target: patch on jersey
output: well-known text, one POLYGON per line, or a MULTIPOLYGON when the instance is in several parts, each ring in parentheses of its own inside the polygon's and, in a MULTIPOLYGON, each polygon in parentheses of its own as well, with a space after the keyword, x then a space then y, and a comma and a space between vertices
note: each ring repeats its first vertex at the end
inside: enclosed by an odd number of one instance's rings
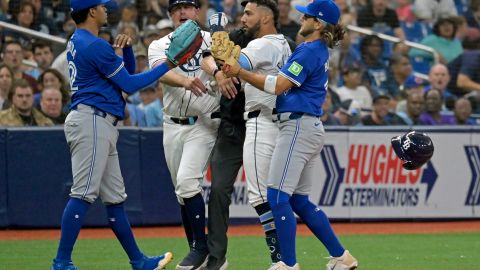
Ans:
POLYGON ((288 69, 288 71, 292 73, 293 75, 298 76, 303 69, 303 66, 294 61, 290 66, 288 69))

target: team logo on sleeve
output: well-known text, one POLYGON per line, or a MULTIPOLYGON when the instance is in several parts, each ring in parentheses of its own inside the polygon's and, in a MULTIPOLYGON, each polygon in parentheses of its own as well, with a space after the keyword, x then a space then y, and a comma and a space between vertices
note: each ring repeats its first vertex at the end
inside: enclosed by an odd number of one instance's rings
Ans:
POLYGON ((288 69, 288 71, 292 73, 293 75, 298 76, 303 69, 303 66, 294 61, 290 66, 288 69))

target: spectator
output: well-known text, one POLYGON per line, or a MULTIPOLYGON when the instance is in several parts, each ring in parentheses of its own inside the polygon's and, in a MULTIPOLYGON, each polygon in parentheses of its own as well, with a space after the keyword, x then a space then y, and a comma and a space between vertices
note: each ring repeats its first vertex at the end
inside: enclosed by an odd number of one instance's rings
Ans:
POLYGON ((320 118, 322 122, 323 125, 342 125, 342 124, 338 118, 332 114, 332 97, 331 92, 330 90, 326 92, 325 100, 322 106, 323 114, 320 118))
POLYGON ((34 8, 35 19, 34 24, 38 29, 40 32, 53 35, 58 35, 59 33, 58 29, 56 25, 53 20, 53 13, 52 11, 48 11, 48 7, 44 5, 42 5, 42 2, 48 2, 50 1, 32 0, 28 0, 33 4, 34 8))
POLYGON ((431 23, 435 22, 440 19, 448 17, 457 16, 457 10, 455 5, 454 0, 415 0, 413 5, 413 9, 418 19, 431 23))
POLYGON ((350 126, 356 125, 360 122, 359 115, 360 117, 359 107, 358 103, 350 99, 349 99, 340 103, 339 105, 334 112, 333 116, 337 118, 340 121, 341 125, 350 126))
POLYGON ((442 95, 440 91, 436 89, 432 89, 424 94, 426 107, 425 112, 422 113, 420 117, 420 122, 425 125, 452 125, 456 122, 450 117, 441 113, 443 103, 443 99, 442 95))
POLYGON ((10 106, 10 102, 8 98, 8 96, 11 90, 11 88, 13 84, 13 76, 14 78, 13 72, 8 66, 4 64, 0 64, 0 110, 2 110, 6 109, 10 106))
POLYGON ((50 126, 54 123, 33 107, 33 90, 30 84, 25 79, 17 79, 14 83, 8 98, 12 100, 12 106, 8 109, 0 112, 0 126, 9 126, 13 127, 18 126, 50 126))
POLYGON ((158 28, 158 34, 159 38, 161 38, 172 32, 174 30, 172 21, 169 19, 162 19, 164 20, 160 20, 156 25, 157 30, 158 28))
POLYGON ((453 115, 454 120, 457 125, 476 125, 476 121, 472 118, 470 117, 472 112, 472 106, 470 101, 466 98, 459 98, 459 99, 455 101, 454 108, 454 117, 453 115))
POLYGON ((401 39, 405 39, 405 35, 403 31, 400 27, 400 24, 396 12, 387 6, 388 2, 387 0, 372 0, 370 5, 363 9, 359 11, 357 21, 359 27, 364 27, 369 28, 375 31, 387 34, 392 34, 401 39))
POLYGON ((37 40, 32 45, 32 51, 34 59, 37 64, 37 68, 33 68, 25 72, 36 79, 40 76, 40 74, 51 66, 54 57, 53 53, 52 46, 49 42, 46 42, 42 40, 37 40))
POLYGON ((397 102, 395 110, 397 113, 400 112, 407 112, 407 97, 413 93, 418 93, 423 96, 424 92, 424 88, 426 83, 426 81, 419 77, 417 77, 413 75, 410 75, 406 80, 403 86, 402 99, 403 97, 403 99, 397 102))
POLYGON ((448 87, 452 93, 458 97, 463 96, 463 95, 472 91, 480 91, 480 73, 476 72, 479 70, 478 61, 480 58, 480 29, 470 28, 467 32, 466 36, 462 43, 465 51, 457 58, 448 64, 448 68, 451 78, 448 87), (462 76, 458 76, 461 72, 462 76))
MULTIPOLYGON (((154 88, 150 88, 147 93, 143 93, 145 95, 149 95, 149 97, 145 97, 145 99, 141 96, 144 105, 143 109, 145 113, 146 126, 151 127, 158 127, 163 125, 163 102, 162 104, 163 97, 163 93, 160 81, 157 82, 154 88)), ((140 93, 142 96, 142 92, 140 93)))
MULTIPOLYGON (((41 30, 35 25, 35 9, 34 5, 30 2, 26 1, 22 1, 18 7, 14 9, 10 10, 10 11, 13 16, 10 22, 19 26, 33 30, 37 31, 41 30)), ((23 48, 29 49, 31 44, 31 37, 25 34, 14 31, 13 30, 5 29, 4 32, 4 36, 6 41, 14 40, 18 40, 23 48)))
POLYGON ((110 29, 106 28, 101 28, 99 32, 99 37, 103 39, 110 44, 112 44, 113 46, 114 39, 110 29))
POLYGON ((443 64, 438 63, 431 67, 429 74, 429 82, 431 83, 424 88, 424 92, 426 92, 433 88, 434 89, 440 90, 444 100, 445 104, 445 109, 453 110, 454 104, 456 97, 451 91, 447 89, 447 85, 449 84, 450 78, 449 72, 447 67, 443 64))
POLYGON ((386 117, 388 113, 389 109, 389 105, 391 98, 387 95, 382 94, 378 94, 373 98, 372 113, 363 117, 362 117, 361 121, 362 125, 370 126, 375 125, 389 125, 386 121, 386 117))
POLYGON ((470 0, 470 5, 465 15, 466 20, 469 27, 480 29, 480 0, 470 0))
POLYGON ((159 29, 154 25, 147 25, 144 29, 141 38, 142 45, 144 48, 148 48, 149 45, 155 40, 160 38, 159 31, 159 29))
POLYGON ((126 25, 129 25, 134 27, 135 29, 135 33, 139 33, 139 29, 137 23, 138 15, 138 11, 134 4, 130 4, 121 9, 121 15, 119 23, 118 21, 117 29, 118 33, 122 33, 121 29, 126 25))
POLYGON ((15 79, 24 79, 28 81, 32 87, 34 93, 38 93, 38 88, 37 84, 36 79, 29 75, 23 72, 22 68, 22 64, 24 57, 23 58, 22 46, 19 41, 14 40, 10 40, 12 41, 8 41, 4 44, 3 51, 3 59, 5 64, 13 71, 15 79))
POLYGON ((146 3, 146 12, 154 13, 155 14, 161 18, 165 18, 164 19, 168 18, 168 1, 166 0, 147 0, 146 3))
MULTIPOLYGON (((435 24, 433 28, 433 33, 424 38, 421 42, 421 44, 428 46, 436 50, 440 55, 442 63, 448 63, 453 60, 463 52, 462 44, 459 40, 455 39, 457 28, 455 21, 450 18, 443 18, 438 20, 435 24)), ((409 55, 412 57, 423 57, 427 59, 433 59, 432 53, 427 52, 416 49, 412 49, 409 55)))
POLYGON ((382 39, 375 35, 370 35, 363 38, 360 44, 361 58, 362 69, 365 71, 363 77, 363 84, 367 86, 372 94, 375 95, 379 93, 383 93, 388 92, 388 69, 382 60, 383 48, 384 44, 382 39))
POLYGON ((353 11, 351 7, 351 2, 350 4, 348 0, 335 0, 335 2, 339 8, 341 12, 340 23, 343 25, 355 25, 357 24, 356 19, 356 15, 353 11))
POLYGON ((412 76, 412 66, 409 59, 407 55, 393 54, 390 59, 390 66, 388 94, 396 100, 402 100, 405 96, 404 91, 406 79, 412 76))
POLYGON ((294 41, 296 40, 298 32, 300 28, 300 25, 296 22, 289 18, 289 14, 291 10, 291 1, 289 0, 278 0, 279 18, 280 29, 280 33, 294 41))
POLYGON ((330 57, 330 61, 334 67, 340 67, 349 66, 357 64, 357 65, 361 63, 361 54, 355 46, 352 46, 352 41, 355 37, 355 33, 350 31, 345 35, 342 41, 336 49, 331 51, 330 57))
POLYGON ((63 106, 62 105, 62 94, 58 89, 54 88, 46 88, 41 92, 40 108, 41 112, 47 117, 56 125, 63 125, 65 121, 67 114, 62 111, 63 106))
MULTIPOLYGON (((70 92, 61 73, 55 69, 49 69, 46 70, 40 75, 38 80, 39 84, 39 88, 43 89, 50 88, 54 88, 60 91, 62 95, 62 104, 64 108, 63 111, 68 113, 69 109, 68 106, 70 99, 70 92)), ((38 107, 40 100, 40 93, 35 94, 35 103, 38 107)))
MULTIPOLYGON (((144 53, 146 56, 147 50, 140 41, 138 33, 138 27, 133 23, 125 23, 120 27, 118 29, 118 33, 120 34, 124 34, 132 38, 132 45, 131 45, 135 53, 144 53)), ((117 49, 117 51, 122 52, 122 50, 121 49, 117 49)))
POLYGON ((411 23, 415 21, 416 17, 413 11, 411 0, 396 0, 396 8, 395 10, 399 21, 404 22, 411 23))
POLYGON ((398 117, 402 120, 404 125, 417 125, 421 124, 420 117, 421 113, 423 113, 425 105, 423 93, 418 91, 414 91, 407 94, 406 105, 406 111, 397 112, 398 117))
POLYGON ((344 101, 350 99, 357 102, 360 109, 370 111, 372 108, 372 98, 370 93, 367 88, 363 85, 361 85, 362 71, 358 66, 347 66, 343 68, 343 77, 344 85, 336 90, 336 92, 339 96, 341 101, 344 101))

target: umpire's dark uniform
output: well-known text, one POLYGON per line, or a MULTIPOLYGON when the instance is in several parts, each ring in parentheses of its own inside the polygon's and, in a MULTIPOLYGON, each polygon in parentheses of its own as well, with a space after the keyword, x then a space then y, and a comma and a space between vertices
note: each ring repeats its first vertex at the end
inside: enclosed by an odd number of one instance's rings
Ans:
MULTIPOLYGON (((223 96, 221 97, 220 106, 221 122, 218 130, 218 134, 211 158, 212 182, 208 205, 208 245, 210 256, 208 266, 223 265, 227 250, 227 234, 229 214, 229 206, 231 202, 231 196, 236 178, 243 161, 243 145, 245 137, 245 122, 243 116, 245 105, 245 95, 243 91, 239 91, 234 99, 228 99, 223 96)), ((244 35, 244 30, 235 30, 230 33, 230 39, 242 48, 246 47, 252 39, 244 35)), ((237 90, 240 90, 240 84, 237 84, 237 90)))

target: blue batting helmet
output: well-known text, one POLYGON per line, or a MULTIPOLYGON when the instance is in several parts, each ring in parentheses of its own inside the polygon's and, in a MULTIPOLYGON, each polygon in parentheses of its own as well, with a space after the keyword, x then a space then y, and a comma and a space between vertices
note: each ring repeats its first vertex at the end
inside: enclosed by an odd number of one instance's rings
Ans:
POLYGON ((428 161, 429 161, 432 156, 434 152, 434 148, 433 143, 430 137, 426 134, 414 131, 412 131, 403 135, 394 137, 391 140, 392 147, 399 158, 404 161, 403 167, 408 170, 414 170, 420 167, 428 161))

